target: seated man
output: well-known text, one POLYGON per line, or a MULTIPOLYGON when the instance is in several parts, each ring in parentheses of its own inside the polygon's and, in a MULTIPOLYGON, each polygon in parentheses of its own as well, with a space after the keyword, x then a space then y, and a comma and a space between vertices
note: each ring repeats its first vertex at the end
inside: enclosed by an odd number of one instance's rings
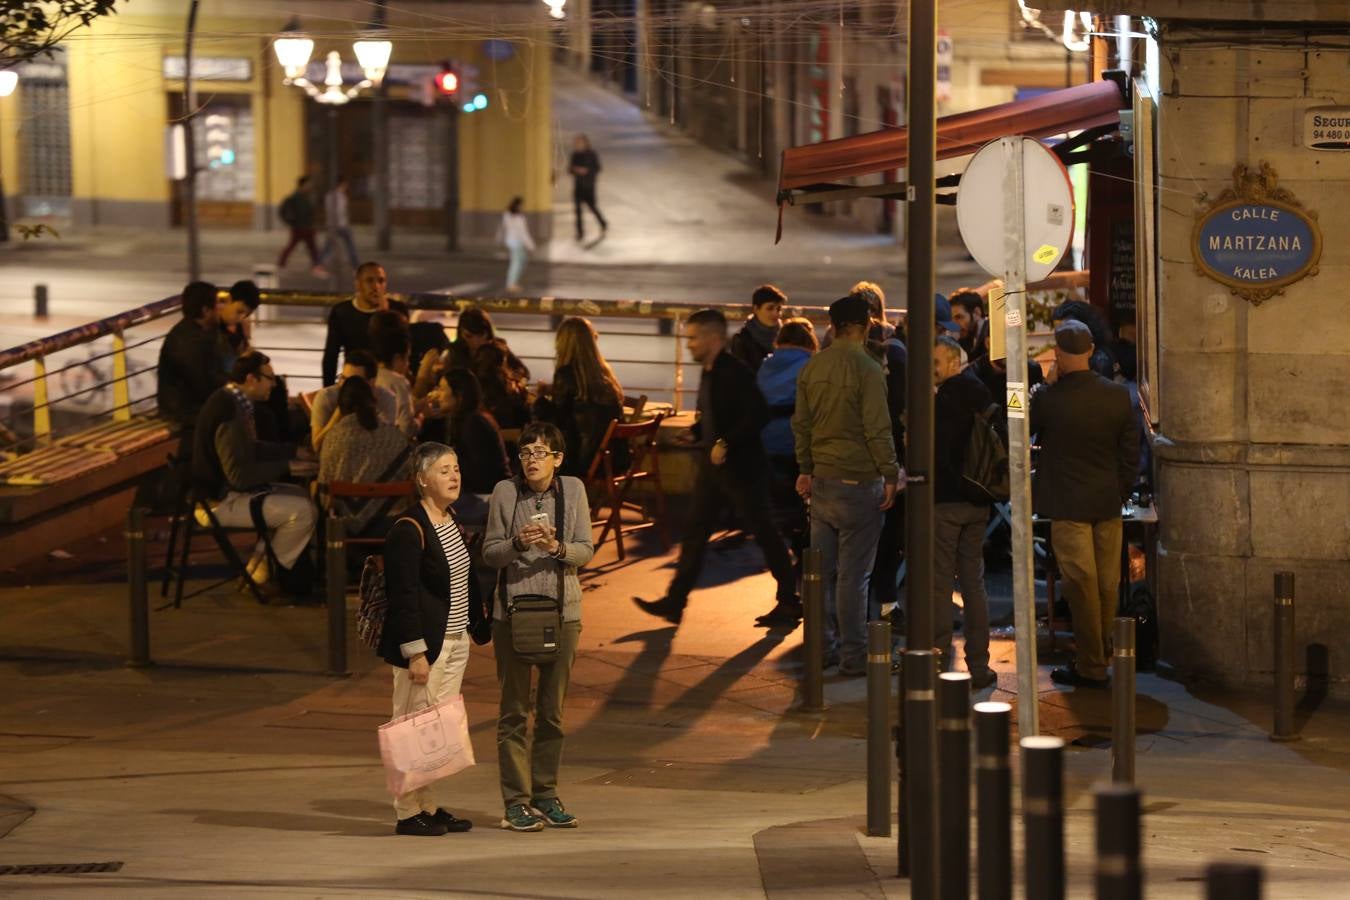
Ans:
POLYGON ((223 342, 219 336, 216 285, 204 282, 191 282, 182 291, 182 317, 166 335, 160 350, 157 369, 159 414, 184 436, 182 455, 186 457, 191 451, 191 432, 198 415, 208 397, 225 382, 226 373, 221 367, 223 342))
POLYGON ((392 425, 397 422, 398 400, 392 391, 375 385, 377 365, 374 355, 366 350, 350 350, 346 352, 338 383, 321 389, 314 395, 311 406, 310 423, 311 444, 317 453, 320 449, 324 436, 340 417, 338 398, 342 383, 349 378, 359 376, 365 378, 374 388, 378 416, 380 421, 392 425))
POLYGON ((315 529, 315 510, 305 490, 295 485, 272 483, 306 464, 293 465, 294 447, 257 440, 253 405, 266 400, 277 380, 269 358, 253 350, 237 359, 228 382, 209 397, 197 420, 194 437, 193 480, 199 498, 212 503, 215 515, 223 527, 242 527, 261 524, 272 533, 270 542, 273 558, 284 571, 272 572, 264 545, 258 546, 248 566, 249 575, 270 594, 278 593, 280 584, 291 593, 308 593, 311 578, 297 567, 315 529))

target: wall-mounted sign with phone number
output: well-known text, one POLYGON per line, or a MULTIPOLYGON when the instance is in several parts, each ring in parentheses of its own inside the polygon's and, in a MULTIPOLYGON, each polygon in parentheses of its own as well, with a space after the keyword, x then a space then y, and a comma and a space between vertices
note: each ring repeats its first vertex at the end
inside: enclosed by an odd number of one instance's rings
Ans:
POLYGON ((1345 151, 1350 150, 1350 107, 1319 107, 1306 110, 1304 114, 1304 146, 1310 149, 1332 151, 1336 150, 1345 151))

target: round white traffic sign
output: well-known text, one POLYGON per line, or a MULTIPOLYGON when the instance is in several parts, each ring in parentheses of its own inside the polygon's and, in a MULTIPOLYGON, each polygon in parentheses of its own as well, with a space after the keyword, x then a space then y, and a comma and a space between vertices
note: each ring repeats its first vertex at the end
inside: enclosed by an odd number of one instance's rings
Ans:
MULTIPOLYGON (((1058 265, 1072 240, 1075 216, 1072 184, 1066 169, 1057 156, 1037 140, 1023 136, 1020 140, 1023 160, 1025 241, 1024 278, 1029 283, 1045 279, 1058 265)), ((1004 277, 1007 248, 1004 222, 1006 165, 1001 140, 995 140, 982 147, 973 157, 962 175, 957 197, 957 215, 960 232, 969 252, 984 269, 995 277, 1004 277)))

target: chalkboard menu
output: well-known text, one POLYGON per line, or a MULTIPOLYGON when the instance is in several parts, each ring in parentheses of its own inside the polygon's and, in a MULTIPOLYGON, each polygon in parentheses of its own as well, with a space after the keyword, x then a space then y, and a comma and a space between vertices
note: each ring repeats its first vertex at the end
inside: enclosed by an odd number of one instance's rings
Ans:
POLYGON ((1135 256, 1135 234, 1134 223, 1127 219, 1117 219, 1113 224, 1111 235, 1108 299, 1108 307, 1113 333, 1121 324, 1134 324, 1136 319, 1135 256))

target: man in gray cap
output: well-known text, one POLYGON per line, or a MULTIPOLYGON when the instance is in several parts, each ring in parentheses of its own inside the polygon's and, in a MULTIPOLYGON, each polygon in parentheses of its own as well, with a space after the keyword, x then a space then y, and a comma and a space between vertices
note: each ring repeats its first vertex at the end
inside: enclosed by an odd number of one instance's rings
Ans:
POLYGON ((881 366, 865 347, 871 319, 867 298, 857 292, 832 303, 829 312, 836 339, 807 363, 800 373, 792 427, 799 471, 797 491, 810 505, 812 549, 822 549, 822 573, 826 603, 826 666, 839 664, 839 674, 852 677, 866 675, 866 628, 870 577, 883 524, 883 513, 893 505, 900 480, 887 401, 886 380, 881 366))
POLYGON ((1094 347, 1090 328, 1077 320, 1065 320, 1055 328, 1055 365, 1047 380, 1053 383, 1034 393, 1030 407, 1030 428, 1041 448, 1034 487, 1034 509, 1038 516, 1052 520, 1051 541, 1072 615, 1077 656, 1073 666, 1052 670, 1051 677, 1055 684, 1102 688, 1108 684, 1107 647, 1117 606, 1122 534, 1121 505, 1133 486, 1138 460, 1138 437, 1127 388, 1097 375, 1089 366, 1094 347))

